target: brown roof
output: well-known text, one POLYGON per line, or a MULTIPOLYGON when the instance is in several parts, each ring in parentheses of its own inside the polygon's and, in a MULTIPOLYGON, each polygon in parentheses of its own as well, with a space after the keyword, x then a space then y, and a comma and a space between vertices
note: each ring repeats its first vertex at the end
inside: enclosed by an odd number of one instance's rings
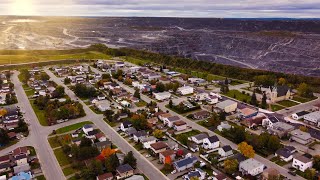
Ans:
POLYGON ((209 114, 211 114, 207 111, 200 111, 193 114, 196 116, 205 116, 209 114))
POLYGON ((26 146, 25 147, 21 147, 17 148, 14 150, 13 151, 13 155, 16 156, 22 154, 27 154, 28 152, 28 150, 26 146))
POLYGON ((146 121, 151 124, 156 124, 158 121, 159 120, 155 117, 151 118, 146 121))
POLYGON ((294 158, 304 163, 308 163, 308 162, 312 161, 312 160, 303 155, 299 156, 294 158))
POLYGON ((169 146, 165 143, 160 141, 155 143, 154 143, 150 145, 154 150, 158 150, 161 149, 166 148, 169 146))
POLYGON ((99 133, 95 134, 95 137, 98 139, 102 137, 104 137, 106 136, 102 133, 99 133))
POLYGON ((169 113, 167 113, 159 115, 164 118, 167 118, 173 116, 169 113))
POLYGON ((9 138, 13 138, 16 137, 16 133, 14 132, 9 132, 8 134, 9 138))
POLYGON ((185 121, 181 120, 179 121, 174 122, 174 125, 179 126, 181 126, 187 124, 185 121))
POLYGON ((165 112, 162 111, 154 113, 154 117, 155 115, 156 117, 163 114, 167 114, 165 112))
POLYGON ((247 108, 242 108, 244 109, 240 109, 241 113, 245 116, 247 116, 255 113, 257 111, 255 109, 247 108))
POLYGON ((170 149, 168 150, 167 150, 163 152, 159 153, 161 154, 165 157, 170 156, 173 154, 175 154, 175 151, 170 149))
POLYGON ((106 173, 101 175, 100 175, 96 178, 99 180, 103 180, 111 178, 113 178, 113 174, 111 173, 106 173))

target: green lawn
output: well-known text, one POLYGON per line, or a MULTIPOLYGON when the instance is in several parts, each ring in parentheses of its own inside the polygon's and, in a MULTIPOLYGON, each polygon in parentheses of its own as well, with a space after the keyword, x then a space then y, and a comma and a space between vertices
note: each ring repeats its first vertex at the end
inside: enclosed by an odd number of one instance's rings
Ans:
POLYGON ((279 166, 283 166, 291 162, 286 162, 282 160, 278 157, 274 157, 269 160, 271 161, 279 165, 279 166))
POLYGON ((43 110, 39 110, 37 106, 35 104, 34 106, 34 102, 33 104, 34 100, 30 100, 31 105, 39 121, 42 126, 48 126, 48 123, 45 116, 45 111, 43 110))
POLYGON ((286 100, 282 101, 276 103, 286 107, 291 107, 299 104, 297 103, 289 100, 286 100))
POLYGON ((311 101, 317 98, 317 97, 310 98, 306 98, 299 96, 295 96, 294 95, 293 100, 303 103, 305 103, 311 101))
POLYGON ((57 129, 56 132, 58 134, 60 134, 72 131, 78 129, 82 127, 86 124, 94 124, 90 121, 86 121, 82 122, 74 124, 67 126, 66 126, 62 128, 57 129))
POLYGON ((32 96, 32 94, 33 96, 35 91, 32 89, 28 89, 26 90, 25 91, 25 92, 27 96, 28 97, 32 96))
POLYGON ((54 148, 61 146, 59 142, 57 141, 57 137, 51 137, 47 139, 49 140, 48 141, 51 147, 54 148))
POLYGON ((61 170, 63 171, 63 172, 65 176, 66 176, 76 173, 77 171, 71 167, 67 167, 61 170))
POLYGON ((57 148, 59 149, 55 149, 54 152, 55 155, 58 161, 60 166, 65 166, 69 164, 70 164, 69 157, 66 156, 62 150, 62 148, 57 148))
POLYGON ((145 101, 141 100, 138 102, 134 104, 138 107, 143 107, 147 105, 147 103, 145 101))
POLYGON ((250 102, 251 98, 251 96, 246 95, 248 94, 243 94, 243 93, 237 90, 231 90, 227 93, 223 95, 225 95, 232 98, 236 99, 240 101, 243 101, 250 102))
POLYGON ((45 176, 44 175, 41 175, 34 178, 37 180, 46 180, 45 176))
POLYGON ((271 107, 272 111, 278 111, 284 109, 285 107, 274 104, 272 104, 271 107))
POLYGON ((111 57, 110 56, 99 52, 87 50, 88 49, 79 49, 75 50, 43 50, 33 51, 13 50, 9 50, 5 51, 5 50, 0 51, 0 64, 21 63, 36 62, 52 60, 57 60, 78 59, 108 59, 111 57))
POLYGON ((93 106, 88 107, 94 112, 97 114, 102 114, 104 113, 100 111, 93 106))

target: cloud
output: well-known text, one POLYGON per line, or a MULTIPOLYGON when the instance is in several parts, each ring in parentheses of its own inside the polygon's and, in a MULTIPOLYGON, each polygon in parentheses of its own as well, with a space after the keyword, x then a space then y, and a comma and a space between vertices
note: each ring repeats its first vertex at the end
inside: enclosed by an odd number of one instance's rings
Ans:
POLYGON ((240 17, 244 18, 257 17, 278 17, 301 18, 316 18, 320 17, 320 2, 315 0, 240 0, 158 0, 0 0, 0 13, 4 15, 15 15, 10 11, 14 2, 21 1, 28 2, 33 9, 33 14, 25 14, 28 15, 51 15, 74 16, 135 16, 188 17, 223 17, 227 18, 240 17))

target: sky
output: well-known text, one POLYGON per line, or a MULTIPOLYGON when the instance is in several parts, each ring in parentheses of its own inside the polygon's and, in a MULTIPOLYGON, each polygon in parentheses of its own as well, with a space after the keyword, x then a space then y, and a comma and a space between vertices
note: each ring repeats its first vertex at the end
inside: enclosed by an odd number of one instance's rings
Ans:
POLYGON ((131 16, 137 16, 166 17, 201 17, 224 18, 320 18, 320 0, 0 0, 0 15, 24 15, 47 16, 131 16))

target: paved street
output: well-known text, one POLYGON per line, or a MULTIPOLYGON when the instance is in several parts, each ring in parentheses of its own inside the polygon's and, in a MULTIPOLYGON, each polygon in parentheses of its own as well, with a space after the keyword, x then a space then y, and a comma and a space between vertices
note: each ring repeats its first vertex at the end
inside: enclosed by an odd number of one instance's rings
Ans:
MULTIPOLYGON (((187 122, 188 126, 189 126, 202 132, 207 132, 210 136, 214 135, 218 136, 218 137, 220 141, 223 145, 230 145, 233 149, 237 149, 237 144, 236 144, 221 136, 196 123, 194 121, 190 120, 179 114, 165 107, 165 105, 169 103, 167 102, 161 102, 163 103, 158 103, 159 108, 163 110, 164 111, 168 111, 173 115, 179 116, 182 119, 186 122, 187 122)), ((280 173, 281 174, 291 179, 296 179, 296 180, 300 179, 304 179, 298 176, 293 176, 288 173, 288 170, 272 162, 267 159, 260 156, 256 154, 254 158, 259 161, 266 165, 269 168, 273 168, 277 169, 280 173)), ((123 83, 116 80, 119 85, 131 93, 134 93, 135 90, 132 88, 123 84, 123 83)), ((149 102, 153 101, 152 99, 145 95, 141 94, 141 99, 149 103, 149 102)), ((96 73, 101 73, 100 71, 94 68, 90 68, 96 73)), ((236 87, 239 88, 240 86, 236 87)))

